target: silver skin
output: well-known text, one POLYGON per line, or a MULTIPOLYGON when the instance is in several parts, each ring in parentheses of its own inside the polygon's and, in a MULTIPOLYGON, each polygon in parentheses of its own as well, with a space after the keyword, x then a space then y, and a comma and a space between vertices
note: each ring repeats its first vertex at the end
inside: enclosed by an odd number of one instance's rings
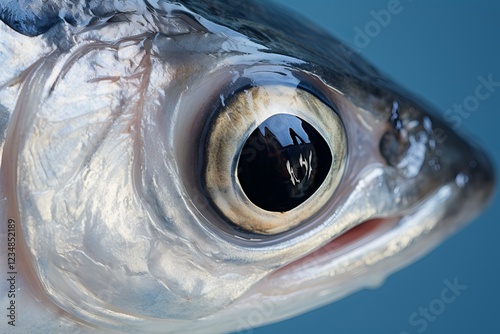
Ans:
MULTIPOLYGON (((118 5, 104 0, 98 9, 67 8, 55 1, 69 22, 57 22, 43 33, 25 29, 22 35, 0 22, 0 113, 1 163, 0 214, 4 223, 13 218, 16 226, 16 301, 18 316, 15 329, 1 321, 0 329, 16 333, 150 332, 154 333, 239 331, 290 317, 340 298, 366 286, 377 286, 391 273, 419 258, 479 213, 490 197, 494 187, 493 170, 484 155, 428 113, 430 108, 413 100, 407 93, 380 78, 379 73, 337 41, 308 24, 263 2, 243 2, 233 8, 221 1, 133 2, 118 5), (255 86, 282 85, 308 90, 334 108, 345 127, 347 155, 343 177, 325 206, 315 213, 297 209, 304 222, 287 232, 264 237, 233 231, 202 189, 203 154, 210 154, 210 147, 201 150, 210 131, 210 121, 218 114, 218 102, 250 82, 255 86), (370 220, 375 228, 357 233, 348 232, 370 220)), ((7 258, 7 224, 1 224, 0 256, 7 258)), ((2 277, 0 291, 9 291, 9 282, 2 277)), ((2 292, 0 305, 8 305, 10 299, 2 292)), ((240 146, 247 140, 242 134, 240 146)))

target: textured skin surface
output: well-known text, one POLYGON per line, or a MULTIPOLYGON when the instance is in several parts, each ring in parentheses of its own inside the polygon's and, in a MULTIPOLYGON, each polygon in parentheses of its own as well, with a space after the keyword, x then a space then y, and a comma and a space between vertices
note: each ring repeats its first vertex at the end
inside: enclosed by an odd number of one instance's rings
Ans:
MULTIPOLYGON (((382 80, 372 68, 329 36, 263 2, 245 2, 233 7, 219 1, 171 3, 107 2, 65 3, 67 2, 32 2, 31 11, 5 2, 1 18, 25 37, 3 25, 2 108, 5 129, 2 164, 2 217, 14 217, 22 247, 21 302, 37 316, 19 326, 21 332, 39 328, 46 332, 61 330, 87 331, 80 323, 122 331, 230 331, 275 321, 334 300, 361 287, 374 284, 409 261, 425 253, 479 210, 492 190, 492 176, 487 160, 419 105, 382 80), (349 160, 341 183, 327 203, 316 215, 301 209, 290 214, 303 216, 304 223, 282 235, 257 238, 232 230, 204 196, 199 174, 204 161, 199 152, 212 121, 227 98, 249 83, 258 86, 279 84, 307 89, 333 108, 342 120, 348 140, 349 160), (340 246, 321 248, 360 223, 373 218, 383 218, 382 227, 340 246), (252 311, 259 303, 272 305, 274 311, 256 324, 246 323, 242 315, 252 311)), ((227 131, 248 131, 233 126, 227 131)))

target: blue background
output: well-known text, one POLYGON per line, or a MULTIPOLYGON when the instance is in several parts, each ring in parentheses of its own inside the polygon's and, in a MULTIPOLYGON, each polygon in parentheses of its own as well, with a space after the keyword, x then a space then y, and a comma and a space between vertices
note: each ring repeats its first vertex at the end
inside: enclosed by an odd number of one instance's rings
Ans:
MULTIPOLYGON (((389 277, 381 288, 373 290, 363 290, 340 301, 292 319, 253 330, 254 334, 319 332, 338 333, 402 333, 500 333, 500 260, 500 197, 496 194, 490 207, 473 222, 420 261, 389 277), (452 282, 455 278, 468 288, 423 330, 409 323, 409 316, 440 296, 446 279, 452 282)), ((357 50, 383 73, 437 107, 442 113, 472 94, 479 83, 477 77, 492 75, 494 81, 500 82, 500 1, 401 0, 402 12, 391 17, 391 22, 363 48, 357 50)), ((351 1, 345 0, 326 1, 322 0, 295 1, 279 0, 283 5, 290 7, 312 20, 349 45, 354 46, 355 26, 363 30, 368 22, 373 21, 370 11, 386 9, 390 0, 351 1)), ((485 148, 494 161, 497 178, 500 174, 500 86, 490 97, 480 103, 479 108, 463 119, 458 131, 485 148)))

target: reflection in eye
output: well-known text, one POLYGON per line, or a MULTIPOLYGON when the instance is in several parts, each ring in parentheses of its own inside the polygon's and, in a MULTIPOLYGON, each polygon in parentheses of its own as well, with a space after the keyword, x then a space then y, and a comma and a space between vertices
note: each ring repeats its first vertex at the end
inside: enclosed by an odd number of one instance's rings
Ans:
POLYGON ((238 178, 244 192, 253 203, 264 210, 273 211, 289 211, 306 200, 315 192, 325 179, 332 162, 332 157, 328 145, 319 133, 305 121, 293 115, 282 114, 272 116, 265 121, 250 135, 243 148, 238 165, 238 178))

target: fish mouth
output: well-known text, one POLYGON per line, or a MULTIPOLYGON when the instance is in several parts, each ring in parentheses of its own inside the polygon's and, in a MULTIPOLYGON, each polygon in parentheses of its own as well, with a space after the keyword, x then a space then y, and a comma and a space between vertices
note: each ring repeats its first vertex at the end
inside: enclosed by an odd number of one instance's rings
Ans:
POLYGON ((384 215, 379 213, 352 223, 349 227, 325 241, 323 245, 277 269, 262 278, 232 304, 234 310, 239 310, 239 316, 235 316, 236 321, 246 324, 246 320, 258 318, 258 322, 252 323, 252 327, 283 320, 336 301, 364 288, 379 287, 388 276, 419 259, 439 245, 441 241, 465 225, 487 205, 493 194, 495 179, 492 166, 481 151, 470 151, 472 154, 454 162, 456 167, 445 182, 435 183, 433 190, 429 192, 411 207, 384 215), (471 160, 476 162, 471 168, 471 160), (464 179, 463 174, 467 173, 468 177, 464 179))
POLYGON ((446 183, 438 187, 406 212, 387 217, 382 216, 369 218, 353 226, 314 251, 280 268, 269 276, 270 280, 293 276, 301 271, 316 272, 314 280, 328 285, 334 275, 347 276, 351 274, 364 276, 368 271, 373 271, 374 278, 358 285, 353 291, 371 285, 378 286, 390 274, 410 264, 439 245, 441 241, 464 226, 474 218, 488 205, 494 194, 495 177, 493 166, 482 151, 477 150, 463 162, 465 167, 446 183), (358 265, 361 271, 352 270, 358 265), (349 270, 338 269, 349 266, 349 270), (375 267, 368 270, 368 266, 375 267))
POLYGON ((395 218, 375 218, 364 221, 350 229, 336 238, 333 239, 323 246, 311 253, 293 262, 282 268, 286 270, 288 266, 300 265, 308 262, 318 257, 325 256, 334 252, 339 254, 348 252, 354 248, 361 247, 366 244, 396 227, 400 221, 401 217, 395 218))

